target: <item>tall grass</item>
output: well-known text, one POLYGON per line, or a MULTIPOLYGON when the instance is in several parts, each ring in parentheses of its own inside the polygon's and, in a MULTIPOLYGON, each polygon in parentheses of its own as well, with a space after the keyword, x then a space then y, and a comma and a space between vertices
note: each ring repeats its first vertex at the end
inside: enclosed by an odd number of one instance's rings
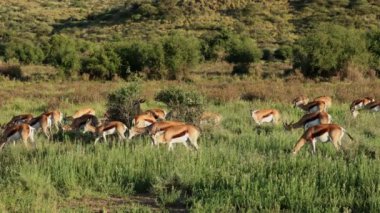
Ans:
MULTIPOLYGON (((195 211, 220 212, 243 211, 289 211, 306 212, 336 211, 375 212, 380 210, 380 181, 378 177, 380 172, 378 136, 380 132, 376 127, 378 115, 362 113, 354 122, 343 105, 334 105, 330 111, 335 122, 345 127, 355 138, 355 143, 343 138, 344 151, 337 154, 331 144, 317 144, 317 154, 313 156, 306 145, 297 156, 291 156, 290 151, 302 133, 302 129, 287 132, 280 126, 263 125, 259 127, 253 124, 249 116, 249 110, 253 105, 257 108, 275 107, 282 111, 284 119, 296 120, 301 114, 300 110, 291 108, 285 104, 262 102, 239 102, 209 107, 222 114, 224 118, 221 127, 202 132, 199 144, 201 148, 200 152, 190 151, 179 145, 175 146, 174 152, 169 152, 166 146, 152 147, 149 138, 142 137, 119 144, 99 144, 95 146, 90 135, 79 138, 67 136, 61 137, 57 134, 54 141, 47 142, 41 135, 37 140, 38 146, 35 150, 26 150, 22 144, 6 146, 0 156, 0 210, 5 211, 69 211, 76 206, 70 206, 71 201, 84 197, 126 197, 138 194, 149 194, 154 196, 160 208, 180 207, 195 211)), ((119 210, 149 210, 148 207, 130 206, 119 206, 119 210)), ((91 211, 91 207, 87 206, 83 211, 91 211)))

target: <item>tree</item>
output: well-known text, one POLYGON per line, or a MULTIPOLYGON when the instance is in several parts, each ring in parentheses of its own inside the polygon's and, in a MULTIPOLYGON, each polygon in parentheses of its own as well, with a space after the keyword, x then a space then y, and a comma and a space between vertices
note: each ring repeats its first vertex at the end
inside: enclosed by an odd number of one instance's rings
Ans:
POLYGON ((247 74, 249 71, 249 65, 252 63, 258 62, 262 56, 262 51, 258 48, 255 40, 249 37, 241 36, 235 36, 231 38, 228 49, 228 54, 226 58, 227 61, 231 63, 235 63, 233 74, 247 74))
POLYGON ((62 35, 55 35, 51 37, 49 44, 50 45, 49 52, 47 58, 47 62, 55 66, 62 68, 67 75, 71 75, 76 72, 80 69, 80 56, 79 52, 76 48, 76 42, 72 38, 62 35))
POLYGON ((365 36, 361 31, 354 29, 332 24, 325 23, 319 25, 308 34, 297 41, 295 46, 293 63, 295 68, 301 68, 302 73, 306 76, 311 77, 321 76, 326 77, 335 76, 343 67, 349 63, 364 66, 368 66, 370 55, 367 49, 365 36))

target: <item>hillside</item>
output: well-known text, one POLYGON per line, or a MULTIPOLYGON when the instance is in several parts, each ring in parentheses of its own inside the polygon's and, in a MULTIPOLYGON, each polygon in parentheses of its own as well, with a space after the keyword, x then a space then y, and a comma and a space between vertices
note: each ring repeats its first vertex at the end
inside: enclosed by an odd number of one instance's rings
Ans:
POLYGON ((380 2, 375 0, 347 0, 331 1, 309 0, 305 1, 295 0, 289 1, 281 0, 259 1, 237 0, 189 1, 167 0, 160 1, 102 0, 69 0, 57 1, 43 0, 25 1, 12 0, 0 2, 0 9, 1 13, 0 20, 3 36, 8 33, 24 37, 32 37, 50 36, 57 33, 61 33, 91 40, 116 40, 127 37, 143 38, 166 34, 172 31, 185 31, 195 35, 199 35, 225 27, 233 30, 238 33, 247 34, 256 39, 261 46, 272 46, 277 44, 293 42, 299 35, 305 32, 316 23, 330 21, 348 26, 366 29, 379 29, 380 23, 380 2))

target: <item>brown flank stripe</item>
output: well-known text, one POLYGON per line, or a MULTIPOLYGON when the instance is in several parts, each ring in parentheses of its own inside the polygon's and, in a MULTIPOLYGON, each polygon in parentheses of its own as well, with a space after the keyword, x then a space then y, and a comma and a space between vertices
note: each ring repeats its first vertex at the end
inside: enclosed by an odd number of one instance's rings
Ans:
POLYGON ((109 130, 113 128, 116 128, 115 125, 111 125, 107 126, 102 130, 105 131, 109 130))
POLYGON ((11 136, 17 132, 17 128, 13 128, 6 136, 7 138, 11 136))
POLYGON ((319 113, 315 113, 315 115, 311 117, 304 122, 305 124, 316 119, 319 115, 319 113))
POLYGON ((187 132, 187 130, 185 130, 173 136, 173 138, 176 138, 184 136, 187 132))
POLYGON ((270 117, 268 116, 272 115, 272 112, 271 112, 267 114, 262 117, 263 118, 270 117))
POLYGON ((322 129, 322 130, 312 133, 312 138, 315 138, 320 136, 327 132, 326 129, 322 129))

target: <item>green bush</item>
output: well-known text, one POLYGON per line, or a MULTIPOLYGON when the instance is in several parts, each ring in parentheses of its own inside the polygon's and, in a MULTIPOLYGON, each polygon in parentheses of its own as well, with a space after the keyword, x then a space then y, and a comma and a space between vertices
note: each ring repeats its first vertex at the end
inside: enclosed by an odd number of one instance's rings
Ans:
POLYGON ((224 58, 224 55, 233 34, 232 32, 225 29, 223 29, 219 32, 213 33, 208 33, 204 34, 201 38, 202 39, 201 46, 201 52, 205 60, 216 60, 224 58))
POLYGON ((142 101, 140 98, 140 87, 136 84, 131 84, 126 87, 124 87, 109 94, 107 104, 106 103, 107 109, 107 115, 110 120, 120 121, 129 127, 131 127, 133 118, 137 115, 141 113, 140 104, 142 101))
POLYGON ((199 40, 193 37, 186 36, 175 34, 164 38, 163 47, 165 54, 165 64, 168 71, 168 79, 180 79, 188 75, 189 68, 199 63, 201 58, 200 48, 200 44, 199 40))
POLYGON ((274 56, 276 58, 282 60, 292 59, 293 56, 292 47, 287 45, 284 45, 280 47, 276 50, 275 49, 274 56))
POLYGON ((262 56, 262 52, 257 46, 256 41, 249 37, 241 36, 243 37, 232 37, 230 42, 229 45, 228 52, 227 61, 231 63, 246 63, 246 64, 258 62, 262 56))
POLYGON ((253 63, 257 62, 261 59, 263 55, 262 51, 258 48, 256 42, 252 38, 243 36, 233 36, 230 40, 228 46, 228 54, 226 58, 227 61, 231 63, 235 63, 235 65, 233 69, 232 74, 240 74, 238 75, 245 74, 249 74, 249 68, 251 63, 253 63))
POLYGON ((67 75, 71 75, 79 70, 81 65, 80 60, 80 56, 79 52, 76 48, 76 42, 72 38, 62 35, 55 35, 51 37, 49 44, 50 44, 49 52, 47 58, 47 62, 57 67, 62 68, 67 75))
POLYGON ((162 77, 162 73, 164 69, 164 51, 162 45, 159 41, 148 41, 150 42, 142 41, 136 41, 123 45, 117 48, 117 51, 120 56, 122 65, 122 76, 126 77, 130 73, 125 73, 129 69, 133 72, 140 72, 144 70, 144 69, 148 69, 151 76, 148 77, 160 78, 162 77))
POLYGON ((180 120, 198 125, 202 114, 204 110, 204 97, 196 91, 192 90, 187 90, 177 87, 171 87, 161 91, 156 95, 155 99, 164 103, 172 109, 168 116, 168 119, 180 120))
POLYGON ((116 54, 112 48, 105 46, 107 47, 100 47, 96 50, 90 55, 83 59, 82 63, 81 74, 85 73, 89 74, 90 78, 95 79, 111 79, 116 75, 118 75, 118 71, 120 70, 120 66, 121 64, 119 56, 116 54))
POLYGON ((24 64, 38 64, 42 63, 45 57, 43 50, 37 45, 31 41, 30 40, 20 39, 14 39, 5 45, 4 58, 7 61, 12 59, 16 59, 20 62, 24 64))
POLYGON ((367 39, 368 37, 368 48, 369 50, 372 54, 373 55, 371 65, 372 68, 376 69, 378 74, 380 74, 380 31, 372 31, 368 34, 367 39))
POLYGON ((274 54, 272 50, 270 49, 264 49, 263 51, 262 60, 269 61, 273 61, 274 59, 274 54))
POLYGON ((303 74, 308 77, 314 77, 318 76, 329 77, 337 75, 348 63, 359 65, 363 67, 368 66, 370 55, 367 49, 366 40, 363 33, 358 30, 337 25, 329 24, 321 24, 304 37, 298 40, 295 47, 293 60, 295 68, 300 68, 303 74))

